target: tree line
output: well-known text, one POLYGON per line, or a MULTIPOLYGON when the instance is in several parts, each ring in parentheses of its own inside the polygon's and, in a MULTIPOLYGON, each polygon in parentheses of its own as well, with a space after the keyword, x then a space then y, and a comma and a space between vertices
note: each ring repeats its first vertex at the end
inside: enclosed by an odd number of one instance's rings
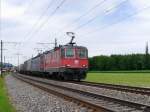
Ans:
POLYGON ((146 54, 136 54, 120 55, 116 55, 106 56, 104 55, 96 56, 89 58, 89 70, 98 71, 106 71, 111 70, 109 71, 118 70, 146 70, 150 69, 150 56, 147 52, 146 54))

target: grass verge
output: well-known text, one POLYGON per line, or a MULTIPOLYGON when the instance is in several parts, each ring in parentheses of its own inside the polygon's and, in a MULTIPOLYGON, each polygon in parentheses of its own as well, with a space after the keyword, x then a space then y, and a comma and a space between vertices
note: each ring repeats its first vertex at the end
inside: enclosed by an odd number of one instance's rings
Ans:
POLYGON ((1 78, 0 76, 0 112, 15 112, 15 109, 13 107, 10 103, 8 96, 6 87, 4 78, 1 78))
POLYGON ((150 73, 150 70, 127 70, 129 71, 125 70, 127 71, 121 70, 119 71, 89 71, 89 73, 150 73))
POLYGON ((87 76, 86 81, 93 82, 106 83, 115 84, 124 85, 135 86, 146 87, 150 87, 150 73, 88 73, 87 76))

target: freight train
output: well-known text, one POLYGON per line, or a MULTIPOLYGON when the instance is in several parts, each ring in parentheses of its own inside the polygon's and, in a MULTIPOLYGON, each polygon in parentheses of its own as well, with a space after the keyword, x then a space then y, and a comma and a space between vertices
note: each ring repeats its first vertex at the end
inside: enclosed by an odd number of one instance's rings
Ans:
POLYGON ((86 78, 86 76, 88 69, 88 51, 86 47, 81 46, 77 46, 76 43, 72 42, 75 37, 73 32, 67 32, 68 35, 71 36, 71 40, 68 44, 64 45, 55 46, 54 49, 47 51, 32 58, 26 61, 22 64, 20 66, 18 71, 21 73, 25 74, 34 75, 48 76, 52 78, 64 80, 82 80, 86 78))

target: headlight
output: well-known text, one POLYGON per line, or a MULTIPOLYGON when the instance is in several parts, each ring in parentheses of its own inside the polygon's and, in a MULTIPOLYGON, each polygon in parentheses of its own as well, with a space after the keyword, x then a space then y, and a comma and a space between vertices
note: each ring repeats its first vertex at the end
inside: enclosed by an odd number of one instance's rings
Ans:
POLYGON ((86 65, 81 65, 84 67, 86 67, 86 65))
POLYGON ((68 65, 67 63, 66 67, 70 67, 69 63, 68 65))

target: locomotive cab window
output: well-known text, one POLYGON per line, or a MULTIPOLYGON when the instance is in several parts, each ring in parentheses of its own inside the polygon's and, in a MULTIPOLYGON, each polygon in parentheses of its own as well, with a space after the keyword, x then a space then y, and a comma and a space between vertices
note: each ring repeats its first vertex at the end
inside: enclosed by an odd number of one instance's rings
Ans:
POLYGON ((66 57, 74 57, 74 50, 71 48, 67 48, 66 51, 66 57))
POLYGON ((78 49, 78 53, 77 53, 79 58, 87 58, 87 50, 85 49, 78 49))
POLYGON ((61 49, 61 57, 64 58, 65 56, 65 49, 61 49))

